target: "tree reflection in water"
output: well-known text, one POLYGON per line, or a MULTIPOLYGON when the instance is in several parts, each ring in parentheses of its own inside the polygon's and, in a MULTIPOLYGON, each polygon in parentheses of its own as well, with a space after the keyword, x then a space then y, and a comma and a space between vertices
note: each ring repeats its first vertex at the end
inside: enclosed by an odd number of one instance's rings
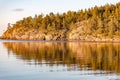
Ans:
POLYGON ((89 70, 87 69, 94 70, 99 70, 108 71, 112 71, 116 73, 120 73, 120 44, 118 43, 102 43, 84 42, 65 42, 67 43, 61 42, 3 42, 4 46, 8 49, 8 54, 11 50, 13 54, 16 55, 17 58, 23 60, 23 61, 27 61, 30 65, 38 65, 47 64, 50 66, 56 65, 58 66, 60 65, 70 67, 77 67, 77 69, 81 69, 89 70))

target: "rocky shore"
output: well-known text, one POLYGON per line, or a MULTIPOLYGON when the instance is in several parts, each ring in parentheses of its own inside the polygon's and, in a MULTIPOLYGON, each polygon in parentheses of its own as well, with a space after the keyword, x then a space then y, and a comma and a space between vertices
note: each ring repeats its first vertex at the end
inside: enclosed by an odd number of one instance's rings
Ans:
POLYGON ((116 42, 120 42, 120 37, 114 36, 112 38, 108 37, 104 37, 97 35, 92 36, 94 35, 85 35, 83 30, 82 27, 77 27, 79 28, 76 28, 70 31, 68 30, 52 31, 39 31, 34 29, 26 31, 26 32, 23 30, 20 31, 14 30, 11 32, 8 30, 0 37, 1 39, 14 40, 55 40, 53 41, 59 40, 74 41, 79 41, 77 40, 82 41, 103 41, 101 42, 105 41, 116 42))

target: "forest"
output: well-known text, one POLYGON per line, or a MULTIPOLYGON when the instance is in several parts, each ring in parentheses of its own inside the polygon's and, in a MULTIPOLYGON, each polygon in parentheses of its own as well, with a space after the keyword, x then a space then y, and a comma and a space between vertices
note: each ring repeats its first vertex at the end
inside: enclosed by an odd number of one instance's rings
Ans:
POLYGON ((17 29, 18 34, 21 31, 26 32, 31 29, 37 30, 39 31, 56 32, 60 31, 61 30, 66 30, 67 33, 66 34, 73 30, 73 29, 77 29, 78 27, 82 27, 83 33, 80 35, 86 36, 84 35, 89 35, 98 37, 106 37, 111 38, 116 37, 120 37, 120 3, 115 3, 117 4, 107 4, 103 6, 95 6, 91 8, 83 10, 76 11, 69 11, 61 14, 59 13, 54 14, 53 12, 50 13, 45 15, 43 14, 33 16, 35 17, 30 16, 22 19, 22 20, 17 21, 14 25, 8 25, 8 27, 7 31, 3 34, 3 38, 8 38, 5 35, 5 34, 8 35, 8 33, 12 35, 14 35, 10 33, 12 33, 17 29))

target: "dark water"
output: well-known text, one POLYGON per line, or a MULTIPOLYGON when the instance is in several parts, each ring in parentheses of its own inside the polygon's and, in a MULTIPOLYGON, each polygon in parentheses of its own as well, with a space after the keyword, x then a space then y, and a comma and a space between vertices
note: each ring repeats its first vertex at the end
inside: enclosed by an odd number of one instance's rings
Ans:
POLYGON ((84 42, 49 42, 29 41, 31 42, 23 41, 0 41, 0 80, 120 80, 120 43, 102 43, 84 42))

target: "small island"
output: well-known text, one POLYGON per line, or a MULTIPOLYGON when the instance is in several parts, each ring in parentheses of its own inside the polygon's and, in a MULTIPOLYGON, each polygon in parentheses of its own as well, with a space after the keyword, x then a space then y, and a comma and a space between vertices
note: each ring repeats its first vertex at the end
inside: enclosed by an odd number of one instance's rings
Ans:
POLYGON ((3 39, 18 40, 72 40, 91 41, 120 41, 120 3, 116 3, 118 4, 105 4, 107 5, 97 7, 97 6, 88 9, 82 10, 80 10, 76 12, 74 11, 69 11, 65 13, 59 14, 61 13, 54 14, 52 11, 51 13, 46 15, 40 14, 41 15, 36 15, 33 17, 30 16, 18 21, 14 24, 12 26, 10 25, 9 24, 8 28, 3 34, 1 38, 3 39))

